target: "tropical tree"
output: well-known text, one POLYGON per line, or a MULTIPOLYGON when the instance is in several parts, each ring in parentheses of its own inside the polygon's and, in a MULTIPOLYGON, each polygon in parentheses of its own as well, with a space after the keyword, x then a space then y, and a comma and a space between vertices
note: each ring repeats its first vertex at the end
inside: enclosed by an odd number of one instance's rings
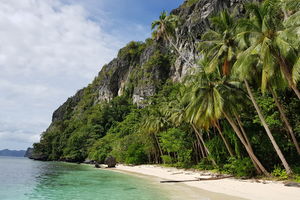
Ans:
MULTIPOLYGON (((205 71, 210 72, 216 72, 220 74, 220 71, 222 71, 222 75, 225 77, 224 81, 225 81, 231 70, 230 70, 236 58, 236 45, 237 47, 236 40, 236 26, 234 23, 234 16, 230 15, 226 12, 223 12, 217 16, 213 18, 212 23, 215 30, 210 30, 203 36, 199 46, 202 53, 207 57, 212 58, 208 66, 204 67, 205 71), (220 70, 219 66, 222 66, 220 70)), ((267 174, 267 172, 255 156, 249 142, 246 136, 243 136, 244 131, 241 131, 227 113, 223 112, 224 115, 234 130, 245 147, 258 171, 267 174)), ((221 113, 216 113, 217 115, 221 115, 221 113)), ((210 114, 213 112, 207 112, 210 114)), ((236 113, 235 116, 239 116, 236 113)), ((218 102, 214 102, 215 104, 218 102)))
POLYGON ((154 109, 147 115, 143 117, 141 131, 153 137, 154 137, 156 145, 159 151, 161 157, 162 155, 163 157, 163 152, 161 147, 159 141, 157 134, 163 130, 168 126, 168 122, 164 116, 159 110, 155 109, 154 109))
POLYGON ((183 86, 179 92, 177 98, 170 102, 166 105, 162 107, 162 110, 165 115, 169 120, 172 123, 177 127, 185 123, 190 125, 194 132, 196 137, 197 143, 197 145, 200 149, 203 158, 207 156, 208 156, 211 161, 215 166, 216 164, 215 160, 211 157, 211 153, 207 147, 204 140, 202 131, 195 126, 196 125, 192 123, 191 124, 186 115, 186 106, 188 105, 188 101, 187 100, 184 96, 186 92, 186 87, 183 86))
POLYGON ((231 68, 235 59, 235 54, 237 46, 235 40, 235 29, 236 25, 235 21, 234 16, 229 14, 228 11, 224 11, 219 14, 211 19, 210 21, 213 28, 207 31, 203 34, 200 43, 199 41, 199 46, 200 54, 204 55, 210 58, 209 65, 204 69, 208 72, 212 72, 216 70, 221 70, 222 74, 227 76, 230 74, 231 68), (217 69, 220 65, 222 69, 217 69))
POLYGON ((249 18, 241 19, 240 25, 244 30, 236 35, 240 42, 249 45, 238 57, 234 65, 235 73, 238 74, 239 79, 244 81, 249 96, 268 135, 275 150, 282 162, 288 174, 293 173, 280 149, 276 142, 264 117, 259 106, 256 101, 249 85, 248 80, 252 78, 254 74, 259 74, 256 72, 261 71, 261 88, 263 92, 265 91, 272 80, 279 80, 284 78, 288 84, 294 91, 300 100, 300 94, 292 77, 291 69, 288 64, 291 63, 296 62, 296 52, 294 48, 286 39, 288 32, 285 32, 281 25, 281 22, 277 15, 279 9, 271 2, 266 0, 262 5, 256 4, 249 4, 248 6, 249 18))
MULTIPOLYGON (((186 114, 189 121, 197 127, 200 127, 207 130, 209 127, 214 126, 218 128, 218 120, 224 116, 231 126, 246 149, 253 163, 256 168, 258 173, 263 173, 268 175, 268 173, 260 162, 255 155, 251 146, 249 142, 245 138, 245 137, 236 124, 232 119, 231 113, 234 113, 234 108, 242 101, 238 98, 240 91, 236 86, 236 82, 229 82, 227 78, 225 77, 222 78, 219 73, 212 73, 208 74, 202 71, 196 75, 196 83, 191 84, 191 88, 186 96, 190 101, 186 109, 186 114)), ((229 143, 224 140, 228 150, 229 152, 229 143)))
POLYGON ((236 66, 240 66, 252 64, 257 58, 261 63, 262 70, 261 81, 261 88, 263 92, 267 89, 268 81, 269 83, 274 76, 281 76, 286 80, 288 85, 295 93, 300 100, 300 93, 297 86, 299 67, 298 61, 299 63, 298 55, 293 43, 296 39, 293 30, 296 28, 292 26, 287 28, 283 25, 282 20, 279 15, 279 6, 274 1, 266 1, 261 4, 252 3, 247 6, 249 17, 239 21, 240 29, 240 33, 237 34, 237 38, 241 41, 244 41, 246 48, 239 56, 238 62, 235 63, 236 66))

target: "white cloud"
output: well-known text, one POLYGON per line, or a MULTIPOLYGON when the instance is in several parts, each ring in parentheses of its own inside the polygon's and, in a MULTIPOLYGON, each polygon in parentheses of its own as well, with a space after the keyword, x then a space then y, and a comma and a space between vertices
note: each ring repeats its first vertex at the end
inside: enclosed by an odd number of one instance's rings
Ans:
POLYGON ((113 58, 118 50, 124 43, 101 28, 101 22, 94 23, 83 6, 72 4, 64 4, 59 0, 0 0, 0 103, 0 149, 17 147, 18 143, 23 148, 36 141, 39 134, 46 129, 49 124, 53 110, 62 103, 78 89, 88 84, 98 72, 102 66, 113 58))

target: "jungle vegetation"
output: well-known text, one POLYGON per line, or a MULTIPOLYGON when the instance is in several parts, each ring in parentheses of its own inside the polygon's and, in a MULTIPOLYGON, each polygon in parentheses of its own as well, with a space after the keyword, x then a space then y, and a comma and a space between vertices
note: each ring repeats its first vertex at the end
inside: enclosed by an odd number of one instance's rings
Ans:
MULTIPOLYGON (((107 156, 112 155, 121 163, 132 164, 152 163, 207 170, 216 170, 233 174, 237 176, 273 175, 282 178, 293 176, 300 179, 300 149, 299 145, 300 135, 300 94, 299 90, 300 70, 300 1, 284 0, 266 0, 261 3, 246 4, 244 16, 238 16, 225 10, 210 19, 211 28, 204 33, 197 44, 200 60, 190 62, 173 42, 176 36, 176 28, 180 22, 179 17, 163 12, 159 19, 153 23, 153 40, 166 40, 176 54, 195 67, 182 83, 175 83, 169 80, 159 84, 159 92, 145 101, 146 106, 138 107, 132 103, 130 90, 108 102, 97 104, 92 103, 93 92, 92 88, 96 81, 86 88, 82 100, 72 116, 58 122, 44 133, 40 142, 34 145, 35 151, 44 154, 48 160, 82 161, 88 158, 102 163, 107 156)), ((133 43, 135 47, 126 49, 121 53, 134 55, 139 53, 139 49, 143 49, 147 43, 133 43)), ((155 55, 148 67, 157 63, 171 63, 170 57, 155 55)))

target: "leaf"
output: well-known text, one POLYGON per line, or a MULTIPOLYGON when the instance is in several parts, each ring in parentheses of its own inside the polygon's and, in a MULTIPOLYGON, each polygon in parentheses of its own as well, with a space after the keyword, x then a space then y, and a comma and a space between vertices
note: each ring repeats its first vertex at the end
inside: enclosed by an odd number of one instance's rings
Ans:
POLYGON ((300 56, 297 61, 293 67, 292 72, 292 78, 295 84, 300 80, 300 56))

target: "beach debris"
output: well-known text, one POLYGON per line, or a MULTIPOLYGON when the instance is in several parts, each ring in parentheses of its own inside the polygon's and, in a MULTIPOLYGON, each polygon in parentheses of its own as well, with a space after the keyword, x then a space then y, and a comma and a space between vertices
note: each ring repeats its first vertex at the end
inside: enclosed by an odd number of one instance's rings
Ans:
POLYGON ((205 181, 214 180, 218 180, 228 178, 234 177, 230 175, 231 176, 220 176, 216 177, 204 178, 200 178, 189 180, 170 180, 160 181, 160 183, 178 183, 185 182, 200 181, 205 181))
POLYGON ((292 187, 300 187, 300 183, 294 182, 287 182, 283 184, 285 185, 283 186, 292 187))

